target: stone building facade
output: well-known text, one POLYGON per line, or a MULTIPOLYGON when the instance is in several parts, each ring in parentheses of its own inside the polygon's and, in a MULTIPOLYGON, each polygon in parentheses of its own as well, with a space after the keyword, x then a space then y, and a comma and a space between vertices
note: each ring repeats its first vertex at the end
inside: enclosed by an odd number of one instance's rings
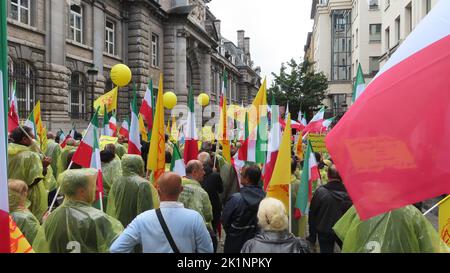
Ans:
MULTIPOLYGON (((19 103, 19 114, 22 119, 26 118, 36 101, 40 99, 44 122, 50 130, 69 130, 74 122, 78 129, 84 129, 91 116, 92 100, 113 88, 109 73, 114 64, 125 63, 131 68, 140 99, 144 94, 149 80, 153 78, 153 87, 157 91, 160 72, 164 75, 164 91, 175 91, 180 105, 186 104, 188 90, 191 86, 197 95, 202 92, 210 94, 212 105, 218 105, 224 69, 228 71, 228 98, 234 103, 249 104, 260 86, 259 69, 253 67, 250 52, 250 39, 245 37, 243 31, 238 31, 238 46, 222 37, 220 31, 220 22, 207 7, 209 0, 39 0, 32 1, 20 0, 8 0, 8 30, 10 89, 16 84, 16 93, 19 103)), ((119 103, 118 116, 120 120, 128 116, 132 90, 131 85, 119 89, 119 103)), ((205 117, 218 115, 216 106, 205 110, 205 117)))

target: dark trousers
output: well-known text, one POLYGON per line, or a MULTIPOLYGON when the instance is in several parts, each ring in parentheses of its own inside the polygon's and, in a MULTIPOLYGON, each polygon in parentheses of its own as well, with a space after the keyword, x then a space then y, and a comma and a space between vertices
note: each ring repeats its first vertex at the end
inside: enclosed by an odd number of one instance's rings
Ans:
POLYGON ((318 235, 318 239, 321 253, 334 253, 334 248, 336 242, 338 244, 341 249, 342 247, 342 242, 335 234, 331 234, 319 233, 318 235))

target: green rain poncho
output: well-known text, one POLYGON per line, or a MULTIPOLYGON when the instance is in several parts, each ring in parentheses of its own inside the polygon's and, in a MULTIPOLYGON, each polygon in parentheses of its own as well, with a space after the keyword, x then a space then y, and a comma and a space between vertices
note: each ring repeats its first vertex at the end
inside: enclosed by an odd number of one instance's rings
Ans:
MULTIPOLYGON (((61 151, 60 157, 57 163, 57 175, 59 178, 59 175, 65 171, 66 171, 67 167, 67 163, 68 156, 72 151, 76 151, 77 147, 71 146, 65 146, 61 151)), ((59 179, 58 180, 59 182, 59 179)))
POLYGON ((60 160, 61 150, 62 150, 59 144, 55 142, 56 141, 50 139, 48 142, 47 151, 46 149, 45 155, 52 158, 52 162, 51 165, 53 173, 54 178, 57 179, 58 165, 58 161, 60 160))
POLYGON ((107 163, 102 162, 101 166, 102 168, 103 182, 104 192, 104 196, 107 198, 109 194, 110 190, 112 186, 122 175, 121 161, 117 155, 116 158, 111 161, 107 163))
POLYGON ((57 181, 61 184, 61 190, 66 196, 64 203, 50 214, 48 218, 40 229, 33 243, 33 249, 38 253, 104 253, 109 252, 109 247, 124 229, 119 221, 92 207, 91 204, 95 198, 95 186, 97 175, 97 170, 93 169, 80 169, 78 170, 69 170, 61 174, 57 181), (83 188, 87 189, 89 202, 75 200, 75 196, 78 190, 83 188))
POLYGON ((17 193, 10 190, 9 193, 9 202, 10 214, 14 221, 17 225, 29 243, 32 244, 40 227, 40 224, 38 220, 26 207, 20 206, 20 202, 21 196, 17 193))
POLYGON ((137 155, 124 155, 122 158, 122 175, 113 185, 109 194, 107 208, 107 214, 116 218, 126 227, 136 216, 148 210, 159 207, 159 198, 156 190, 153 185, 151 185, 149 181, 143 178, 144 174, 144 163, 141 157, 137 155))
MULTIPOLYGON (((28 186, 28 195, 27 197, 30 202, 30 211, 34 214, 37 219, 41 219, 48 207, 48 193, 46 188, 46 184, 44 180, 42 162, 40 156, 36 153, 32 151, 30 147, 12 143, 8 144, 8 179, 16 179, 24 181, 28 186), (36 183, 35 181, 40 181, 36 183)), ((51 174, 51 168, 48 168, 47 176, 51 174)))
POLYGON ((346 214, 337 222, 333 229, 337 235, 343 242, 342 253, 428 253, 449 252, 440 239, 438 234, 432 225, 420 211, 411 205, 376 216, 366 221, 361 221, 354 206, 348 210, 346 214))
POLYGON ((115 145, 115 149, 116 155, 118 155, 120 159, 124 156, 123 155, 127 154, 127 150, 125 146, 119 143, 116 143, 115 145))

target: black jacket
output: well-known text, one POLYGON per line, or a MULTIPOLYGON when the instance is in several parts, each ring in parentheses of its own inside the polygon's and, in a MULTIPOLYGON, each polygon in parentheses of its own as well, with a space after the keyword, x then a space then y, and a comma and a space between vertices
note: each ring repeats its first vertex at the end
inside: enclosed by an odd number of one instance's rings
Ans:
POLYGON ((265 197, 265 193, 262 188, 255 186, 245 186, 237 193, 233 194, 225 205, 222 216, 222 221, 224 229, 226 233, 224 248, 224 253, 239 253, 244 243, 248 240, 253 238, 258 230, 257 221, 257 213, 259 204, 265 197))
POLYGON ((205 176, 203 181, 201 184, 202 188, 208 193, 212 207, 213 217, 213 221, 218 223, 220 220, 222 209, 222 203, 219 194, 223 192, 223 183, 219 173, 217 172, 213 172, 210 167, 205 168, 205 176))
POLYGON ((309 216, 310 235, 314 236, 315 233, 329 234, 333 234, 333 227, 335 224, 345 213, 352 205, 352 202, 347 192, 343 183, 339 181, 330 181, 325 185, 318 188, 315 193, 311 201, 309 216))
POLYGON ((262 231, 259 233, 252 239, 246 242, 242 248, 241 253, 310 253, 310 249, 307 243, 303 240, 295 236, 287 231, 262 231))

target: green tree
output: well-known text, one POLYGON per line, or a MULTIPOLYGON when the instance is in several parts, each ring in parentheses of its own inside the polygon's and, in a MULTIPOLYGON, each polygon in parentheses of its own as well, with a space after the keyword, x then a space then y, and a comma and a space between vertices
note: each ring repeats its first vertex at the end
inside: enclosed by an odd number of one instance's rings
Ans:
POLYGON ((313 64, 307 60, 302 62, 298 63, 293 59, 287 63, 287 66, 283 63, 280 69, 279 75, 272 73, 275 79, 272 85, 269 89, 269 96, 274 96, 278 105, 286 105, 288 101, 290 110, 293 119, 297 117, 299 110, 306 114, 308 120, 311 119, 315 112, 321 108, 322 102, 325 98, 325 92, 328 87, 328 81, 326 76, 322 73, 315 73, 312 67, 313 64))

